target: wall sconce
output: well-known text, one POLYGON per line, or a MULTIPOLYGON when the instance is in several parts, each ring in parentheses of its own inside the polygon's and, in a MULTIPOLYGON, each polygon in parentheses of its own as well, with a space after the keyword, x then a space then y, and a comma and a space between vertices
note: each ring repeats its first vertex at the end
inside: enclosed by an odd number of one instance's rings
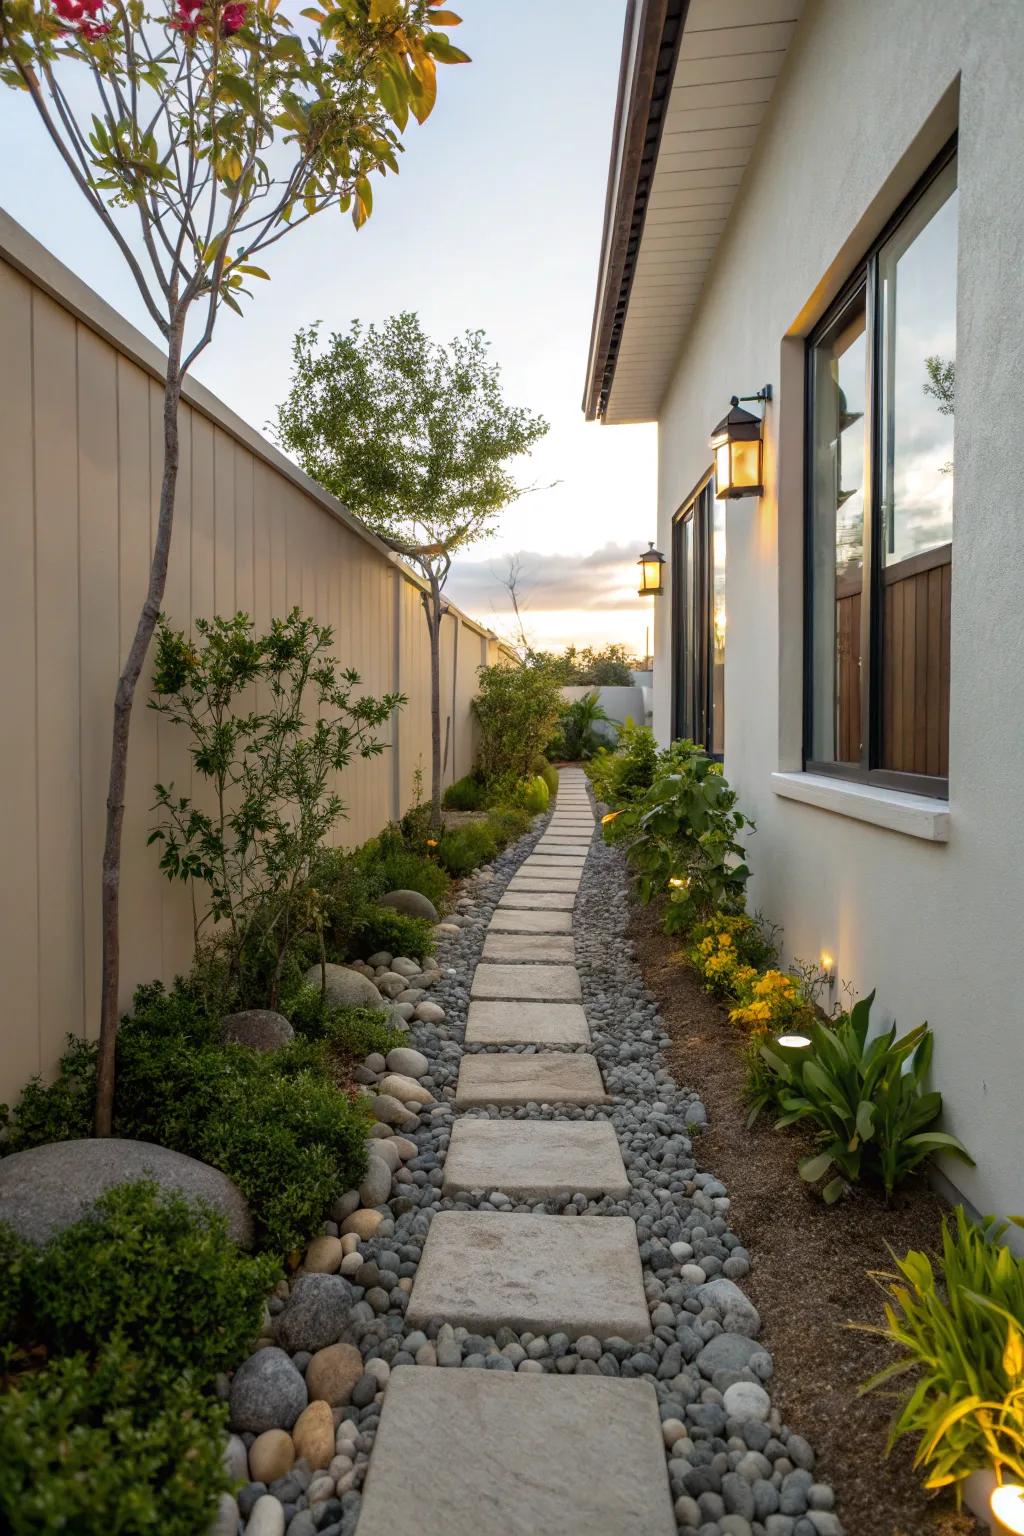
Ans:
POLYGON ((741 400, 768 403, 773 397, 770 383, 755 395, 744 397, 731 396, 731 410, 714 429, 708 443, 715 455, 715 494, 718 499, 736 499, 746 496, 763 494, 762 465, 762 439, 763 419, 741 408, 741 400))
POLYGON ((827 983, 830 992, 835 989, 837 976, 835 959, 829 950, 822 950, 820 957, 820 969, 827 983))
POLYGON ((663 594, 662 571, 665 561, 664 555, 655 549, 653 541, 650 541, 648 551, 643 554, 637 562, 641 571, 641 583, 637 593, 641 596, 655 596, 663 594))

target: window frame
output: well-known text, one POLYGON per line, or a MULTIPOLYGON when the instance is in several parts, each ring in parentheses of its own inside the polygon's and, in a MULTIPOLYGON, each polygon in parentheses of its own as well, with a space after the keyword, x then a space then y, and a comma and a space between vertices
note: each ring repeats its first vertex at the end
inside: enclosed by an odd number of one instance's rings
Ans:
POLYGON ((672 610, 672 691, 671 712, 673 740, 685 735, 698 742, 703 741, 705 751, 716 761, 722 761, 724 753, 711 751, 707 743, 713 724, 714 645, 713 618, 714 469, 712 464, 673 515, 671 528, 672 610), (694 664, 692 668, 687 653, 687 624, 689 601, 684 557, 684 523, 691 522, 696 596, 694 619, 694 664), (693 687, 693 733, 685 730, 683 692, 693 687))
POLYGON ((804 440, 803 495, 804 502, 803 771, 944 800, 949 800, 949 776, 930 775, 876 766, 882 750, 883 662, 881 596, 885 570, 881 549, 881 522, 876 498, 882 481, 883 427, 881 404, 883 315, 879 297, 879 259, 883 248, 932 185, 958 155, 955 133, 889 220, 804 341, 804 440), (812 756, 814 675, 813 598, 813 479, 814 433, 813 363, 815 348, 862 288, 864 292, 867 387, 865 402, 864 549, 861 601, 861 754, 859 762, 823 761, 812 756))

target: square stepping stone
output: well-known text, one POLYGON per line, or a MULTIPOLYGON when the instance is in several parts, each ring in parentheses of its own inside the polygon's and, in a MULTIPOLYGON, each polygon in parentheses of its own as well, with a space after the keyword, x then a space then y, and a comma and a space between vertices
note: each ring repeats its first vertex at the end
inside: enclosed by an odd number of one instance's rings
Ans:
POLYGON ((569 872, 554 873, 530 872, 515 875, 509 882, 506 890, 553 891, 574 892, 578 890, 582 875, 569 872))
POLYGON ((486 1118, 462 1118, 455 1123, 444 1163, 443 1195, 478 1190, 500 1190, 520 1200, 541 1200, 563 1194, 569 1199, 576 1191, 596 1199, 606 1195, 619 1200, 629 1196, 630 1187, 614 1128, 609 1120, 498 1120, 486 1118))
POLYGON ((534 848, 534 853, 559 852, 567 852, 588 855, 593 845, 593 839, 575 836, 543 837, 534 848))
POLYGON ((566 964, 546 965, 489 963, 481 961, 476 967, 470 993, 471 998, 499 1000, 524 1000, 577 1002, 581 1000, 580 982, 575 966, 566 964))
POLYGON ((520 890, 514 891, 507 890, 498 903, 498 908, 571 911, 575 903, 575 892, 549 891, 532 892, 520 890))
POLYGON ((487 1336, 504 1326, 541 1335, 561 1330, 574 1339, 584 1334, 639 1340, 651 1332, 635 1226, 632 1218, 607 1216, 579 1217, 464 1211, 440 1211, 433 1218, 416 1275, 406 1317, 410 1328, 425 1326, 433 1317, 487 1336))
POLYGON ((516 962, 566 962, 572 964, 575 958, 574 940, 571 934, 557 935, 505 933, 496 932, 487 934, 482 953, 483 961, 516 962))
POLYGON ((605 1377, 396 1367, 390 1375, 363 1494, 357 1536, 394 1536, 397 1531, 422 1536, 676 1536, 656 1392, 650 1382, 605 1377))
POLYGON ((499 907, 493 912, 488 931, 515 934, 571 934, 573 927, 572 913, 568 912, 552 911, 517 911, 499 907))
POLYGON ((565 1052, 465 1054, 461 1060, 455 1103, 459 1108, 486 1105, 522 1105, 530 1102, 583 1105, 609 1102, 596 1059, 587 1052, 565 1052))
POLYGON ((572 853, 560 854, 557 850, 532 853, 520 867, 520 873, 532 868, 551 870, 562 868, 572 871, 582 871, 586 861, 585 855, 572 853))
POLYGON ((477 1000, 470 1002, 465 1033, 466 1044, 496 1045, 539 1044, 590 1045, 591 1037, 583 1007, 576 1003, 544 1003, 532 1001, 477 1000))

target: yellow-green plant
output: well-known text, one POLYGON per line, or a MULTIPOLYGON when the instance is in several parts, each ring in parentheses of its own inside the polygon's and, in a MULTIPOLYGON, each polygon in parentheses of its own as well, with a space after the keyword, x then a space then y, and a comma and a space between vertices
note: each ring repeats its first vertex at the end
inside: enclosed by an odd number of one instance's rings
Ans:
POLYGON ((716 912, 708 920, 694 927, 687 956, 708 991, 717 996, 741 997, 755 982, 761 970, 777 960, 777 951, 770 935, 766 934, 758 920, 745 914, 730 915, 716 912))
POLYGON ((886 1293, 885 1325, 851 1324, 885 1339, 899 1351, 899 1356, 860 1388, 862 1394, 913 1372, 913 1383, 898 1407, 890 1428, 889 1447, 905 1436, 917 1436, 915 1466, 925 1471, 925 1486, 932 1489, 954 1485, 959 1496, 963 1481, 974 1471, 992 1467, 999 1481, 1024 1482, 1024 1262, 1002 1242, 1011 1224, 1024 1228, 1020 1215, 1003 1222, 986 1216, 983 1226, 974 1225, 959 1206, 944 1226, 941 1258, 914 1251, 894 1260, 896 1271, 875 1274, 886 1293))
POLYGON ((734 988, 739 1001, 730 1011, 730 1020, 755 1030, 780 1032, 809 1024, 814 1017, 814 1012, 800 979, 792 974, 772 968, 759 975, 751 966, 736 966, 733 976, 734 988))

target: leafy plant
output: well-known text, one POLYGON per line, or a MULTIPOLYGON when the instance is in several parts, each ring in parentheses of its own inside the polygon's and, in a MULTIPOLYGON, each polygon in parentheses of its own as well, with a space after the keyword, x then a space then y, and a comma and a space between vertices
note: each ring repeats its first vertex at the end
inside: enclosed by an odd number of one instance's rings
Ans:
POLYGON ((600 702, 597 691, 586 694, 564 706, 558 722, 558 734, 550 750, 558 758, 570 761, 581 761, 591 758, 600 745, 601 739, 595 729, 596 725, 603 722, 613 724, 600 702))
POLYGON ((46 1083, 37 1075, 27 1083, 14 1109, 4 1108, 3 1118, 4 1136, 0 1151, 10 1153, 46 1143, 89 1136, 95 1107, 97 1063, 97 1045, 74 1035, 68 1035, 58 1075, 52 1083, 46 1083))
POLYGON ((658 749, 651 729, 628 719, 620 725, 615 751, 600 746, 586 768, 598 799, 616 808, 620 808, 633 802, 651 787, 656 776, 658 764, 658 749))
POLYGON ((454 782, 444 791, 443 804, 445 808, 462 811, 476 811, 485 807, 487 796, 487 791, 482 779, 475 774, 471 773, 454 782))
POLYGON ((202 1381, 235 1366, 259 1331, 263 1299, 279 1274, 277 1261, 272 1256, 251 1257, 239 1252, 228 1236, 226 1220, 211 1210, 196 1210, 181 1195, 163 1192, 150 1180, 115 1187, 102 1196, 91 1212, 48 1243, 31 1280, 33 1322, 39 1338, 62 1354, 81 1349, 96 1354, 116 1332, 156 1378, 170 1361, 173 1374, 193 1368, 202 1381))
POLYGON ((767 1032, 803 1032, 814 1020, 816 1016, 810 1000, 799 977, 773 967, 758 975, 751 967, 740 967, 732 981, 740 1002, 729 1011, 730 1020, 763 1034, 767 1032))
POLYGON ((131 720, 136 692, 166 587, 180 456, 178 409, 185 377, 212 340, 222 304, 240 313, 248 279, 267 279, 261 254, 325 208, 350 210, 357 230, 372 215, 372 177, 395 171, 409 115, 423 123, 435 105, 437 65, 468 61, 443 30, 461 19, 427 0, 396 0, 396 4, 358 3, 309 11, 309 26, 297 29, 279 5, 261 0, 143 0, 60 0, 54 5, 20 2, 0 4, 0 83, 26 93, 75 184, 118 250, 168 353, 164 375, 162 481, 145 597, 115 690, 102 871, 100 1051, 96 1105, 96 1134, 110 1134, 119 1003, 119 908, 121 849, 131 720))
MULTIPOLYGON (((972 1162, 964 1146, 953 1135, 933 1129, 942 1109, 941 1094, 923 1089, 932 1058, 934 1038, 925 1023, 898 1039, 895 1026, 869 1039, 869 1019, 874 993, 859 1001, 833 1025, 819 1020, 807 1025, 811 1046, 798 1051, 783 1052, 764 1044, 759 1052, 775 1080, 770 1089, 785 1110, 776 1128, 802 1123, 808 1126, 822 1150, 801 1161, 801 1178, 814 1183, 835 1170, 822 1193, 829 1204, 861 1178, 880 1183, 887 1194, 937 1152, 951 1153, 972 1162)), ((763 1107, 755 1102, 751 1119, 763 1107)))
POLYGON ((379 951, 390 951, 392 955, 420 959, 432 952, 434 945, 432 926, 428 919, 409 916, 389 907, 375 906, 365 910, 356 925, 353 953, 363 959, 379 951))
POLYGON ((550 794, 547 783, 542 776, 538 775, 526 782, 523 793, 523 808, 532 815, 540 814, 548 809, 550 794))
POLYGON ((546 747, 554 734, 562 707, 560 687, 547 665, 525 665, 521 666, 499 664, 479 670, 479 693, 473 705, 480 727, 479 767, 486 784, 516 784, 533 776, 535 759, 546 747))
POLYGON ((666 769, 660 772, 649 790, 619 813, 612 825, 616 839, 624 841, 627 858, 637 871, 637 889, 642 902, 663 894, 668 896, 664 922, 667 933, 684 931, 717 909, 733 914, 743 909, 745 885, 749 875, 737 834, 754 823, 736 808, 737 797, 722 774, 720 765, 690 742, 675 742, 666 769))
POLYGON ((17 1334, 31 1294, 31 1281, 36 1265, 36 1252, 7 1225, 0 1221, 0 1347, 17 1334))
POLYGON ((737 997, 755 981, 760 972, 773 965, 777 958, 777 948, 758 920, 744 913, 732 915, 717 912, 704 922, 696 926, 691 934, 687 957, 711 995, 737 997))
POLYGON ((163 1536, 191 1536, 210 1529, 219 1497, 230 1485, 222 1456, 227 1410, 189 1374, 169 1369, 156 1384, 149 1363, 132 1355, 123 1339, 115 1335, 95 1360, 85 1353, 73 1353, 14 1380, 0 1396, 0 1527, 11 1536, 138 1536, 156 1530, 163 1536))
MULTIPOLYGON (((973 1471, 993 1467, 998 1479, 1024 1483, 1024 1260, 1014 1255, 1003 1241, 1011 1223, 987 1216, 982 1227, 970 1222, 960 1206, 944 1223, 941 1258, 913 1250, 901 1258, 892 1255, 897 1270, 874 1275, 887 1295, 884 1326, 852 1324, 864 1331, 881 1336, 899 1351, 898 1357, 861 1387, 862 1394, 913 1372, 890 1428, 889 1448, 906 1435, 918 1438, 914 1465, 926 1471, 926 1486, 932 1489, 961 1484, 973 1471)), ((1024 1228, 1024 1218, 1017 1215, 1011 1222, 1024 1228)))
POLYGON ((240 976, 251 954, 268 948, 274 958, 266 1001, 274 1009, 291 945, 312 927, 322 927, 322 907, 308 877, 323 843, 345 808, 333 780, 354 758, 380 755, 384 746, 373 734, 405 700, 399 695, 355 697, 360 675, 340 668, 332 654, 333 631, 294 610, 258 638, 247 615, 197 621, 198 645, 160 620, 150 708, 190 731, 193 771, 210 784, 213 808, 209 811, 165 785, 155 786, 160 818, 149 839, 161 845, 160 867, 169 879, 204 884, 208 893, 196 920, 197 944, 206 924, 218 925, 231 976, 240 976), (265 710, 250 707, 257 683, 269 701, 265 710))
POLYGON ((536 770, 547 785, 549 793, 549 798, 557 795, 559 778, 557 769, 549 762, 542 760, 540 767, 536 770))
POLYGON ((562 686, 632 686, 634 663, 630 658, 625 646, 620 643, 610 643, 601 649, 587 647, 580 649, 570 644, 560 656, 547 653, 533 653, 536 658, 545 660, 551 667, 562 686))
POLYGON ((449 875, 436 859, 409 848, 399 827, 390 826, 365 844, 356 853, 357 863, 369 878, 374 897, 399 889, 415 890, 428 898, 439 911, 443 911, 450 891, 451 881, 449 875))
POLYGON ((438 850, 438 860, 448 872, 456 878, 464 876, 480 865, 493 859, 499 850, 500 842, 489 820, 470 823, 462 827, 445 830, 440 840, 438 850))

